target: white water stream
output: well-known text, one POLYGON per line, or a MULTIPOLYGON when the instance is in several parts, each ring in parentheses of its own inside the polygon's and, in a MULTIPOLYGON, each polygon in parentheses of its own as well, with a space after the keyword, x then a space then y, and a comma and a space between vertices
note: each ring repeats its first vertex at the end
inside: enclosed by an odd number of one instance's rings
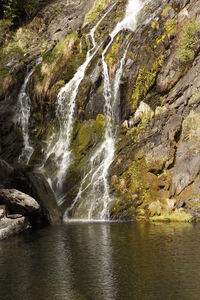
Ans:
POLYGON ((28 72, 20 91, 19 95, 18 96, 18 108, 17 117, 21 126, 24 146, 21 153, 19 157, 19 161, 21 162, 28 163, 34 150, 30 142, 29 133, 29 122, 31 110, 31 101, 28 90, 28 86, 30 81, 30 79, 34 72, 35 68, 35 66, 41 63, 42 59, 40 58, 36 61, 36 65, 28 72))
POLYGON ((118 24, 110 35, 111 39, 109 43, 102 53, 102 59, 104 83, 104 97, 105 99, 104 112, 106 119, 105 137, 102 143, 90 160, 90 164, 89 168, 86 172, 86 174, 82 181, 79 191, 70 208, 68 208, 65 214, 64 218, 66 221, 71 213, 73 219, 77 219, 102 220, 109 219, 109 204, 111 200, 110 195, 108 179, 109 171, 110 166, 114 158, 115 149, 116 127, 115 121, 117 112, 117 100, 118 96, 120 79, 122 74, 126 56, 129 45, 126 45, 121 62, 115 76, 113 83, 111 84, 109 76, 108 67, 105 60, 105 55, 119 32, 124 29, 135 30, 138 13, 142 7, 141 1, 137 0, 129 0, 127 5, 126 12, 124 19, 118 24))
MULTIPOLYGON (((87 42, 90 49, 88 50, 85 62, 79 67, 76 73, 72 79, 59 91, 57 98, 57 108, 56 112, 60 127, 59 132, 59 137, 55 144, 52 137, 52 143, 48 146, 47 153, 45 160, 45 163, 49 157, 54 153, 54 160, 57 166, 58 171, 54 182, 56 182, 56 189, 62 189, 63 180, 69 167, 71 157, 70 146, 74 120, 76 104, 76 98, 78 93, 79 87, 85 75, 86 70, 89 64, 99 49, 101 45, 97 46, 95 40, 94 36, 97 28, 102 21, 115 5, 114 3, 109 10, 104 15, 86 37, 87 42), (91 38, 92 43, 92 47, 89 46, 91 38)), ((51 179, 48 181, 52 184, 51 179)))

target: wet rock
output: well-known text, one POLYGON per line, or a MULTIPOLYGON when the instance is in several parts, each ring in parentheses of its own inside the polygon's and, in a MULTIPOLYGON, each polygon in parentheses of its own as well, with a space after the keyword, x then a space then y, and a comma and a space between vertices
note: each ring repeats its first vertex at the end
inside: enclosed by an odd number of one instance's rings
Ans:
POLYGON ((47 224, 61 224, 62 220, 60 211, 54 194, 48 182, 43 174, 35 171, 27 173, 27 177, 31 186, 32 195, 36 198, 41 207, 44 219, 47 224))

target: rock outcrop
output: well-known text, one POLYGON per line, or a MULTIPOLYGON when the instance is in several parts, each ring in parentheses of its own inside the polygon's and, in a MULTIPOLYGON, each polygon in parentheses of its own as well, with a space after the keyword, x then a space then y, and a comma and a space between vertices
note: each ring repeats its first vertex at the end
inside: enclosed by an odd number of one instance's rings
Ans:
POLYGON ((40 214, 40 207, 36 200, 29 196, 21 192, 14 189, 7 190, 5 189, 1 189, 0 192, 0 203, 5 204, 9 211, 9 212, 23 215, 24 216, 31 218, 35 215, 36 216, 39 212, 40 214))
MULTIPOLYGON (((115 158, 110 168, 109 176, 110 192, 113 199, 110 206, 111 219, 166 221, 198 221, 200 217, 200 44, 200 0, 181 1, 177 0, 153 0, 147 3, 138 18, 138 26, 134 33, 127 30, 120 32, 109 49, 105 59, 108 66, 110 81, 112 82, 124 51, 124 40, 130 42, 120 83, 119 108, 119 128, 116 143, 115 158)), ((48 5, 28 24, 17 32, 15 37, 25 38, 25 31, 35 26, 35 39, 29 39, 23 54, 28 53, 25 57, 20 56, 20 65, 9 67, 9 74, 16 70, 19 78, 18 82, 8 81, 8 73, 1 93, 0 112, 0 157, 13 164, 17 160, 23 145, 20 127, 15 119, 16 95, 25 73, 26 66, 38 55, 42 55, 43 59, 42 63, 36 67, 29 88, 32 104, 29 131, 34 150, 30 163, 33 167, 31 171, 26 170, 22 177, 28 183, 23 191, 34 197, 40 205, 50 223, 59 223, 60 217, 51 188, 43 175, 32 170, 38 167, 44 159, 48 144, 53 135, 59 132, 58 119, 56 115, 56 98, 59 91, 73 76, 80 65, 84 62, 88 47, 85 36, 109 8, 112 1, 65 1, 57 0, 48 5), (36 48, 40 36, 42 42, 36 48), (36 49, 31 53, 30 48, 36 49), (54 213, 48 213, 45 209, 54 213)), ((80 85, 76 101, 75 119, 71 142, 72 163, 66 176, 63 188, 63 211, 70 205, 76 196, 87 165, 102 139, 105 127, 102 67, 101 54, 109 40, 108 34, 123 17, 126 1, 120 0, 97 28, 95 36, 97 42, 102 41, 101 46, 87 68, 85 76, 80 85)), ((12 177, 14 170, 5 163, 0 162, 6 176, 0 174, 0 186, 12 188, 6 178, 12 177)), ((53 154, 45 163, 46 172, 54 177, 57 173, 53 154)))
POLYGON ((31 228, 30 224, 25 217, 19 217, 15 219, 9 218, 3 217, 5 218, 0 219, 0 240, 6 239, 23 232, 31 228))
POLYGON ((36 201, 31 197, 16 190, 5 190, 1 189, 0 192, 0 240, 2 240, 10 237, 20 233, 34 226, 35 222, 39 216, 40 207, 36 201))

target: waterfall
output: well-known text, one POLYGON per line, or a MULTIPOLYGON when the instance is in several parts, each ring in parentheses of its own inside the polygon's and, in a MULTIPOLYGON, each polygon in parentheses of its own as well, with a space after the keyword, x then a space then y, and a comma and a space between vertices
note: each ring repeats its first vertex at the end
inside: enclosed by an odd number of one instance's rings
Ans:
POLYGON ((129 44, 126 44, 125 50, 118 69, 115 76, 113 83, 110 82, 108 67, 105 60, 105 55, 119 32, 124 29, 134 30, 136 26, 136 20, 138 13, 142 7, 142 3, 138 0, 129 0, 128 2, 124 19, 118 24, 110 35, 111 39, 107 46, 102 53, 102 60, 104 84, 104 97, 105 101, 104 110, 104 114, 106 118, 106 124, 104 140, 90 160, 90 164, 85 176, 82 181, 79 191, 70 208, 65 212, 64 219, 68 219, 70 213, 74 219, 86 218, 90 220, 102 220, 109 219, 109 204, 111 200, 108 180, 109 170, 111 164, 114 158, 115 149, 116 127, 115 116, 117 113, 117 100, 118 96, 120 79, 122 74, 126 56, 129 44))
MULTIPOLYGON (((59 135, 58 139, 55 144, 53 137, 52 142, 47 149, 47 153, 44 164, 53 153, 54 155, 54 160, 58 171, 54 180, 56 184, 56 191, 62 190, 62 186, 64 177, 69 167, 71 158, 70 145, 74 119, 75 115, 76 102, 76 98, 78 93, 79 87, 85 75, 86 70, 89 64, 98 51, 101 45, 97 46, 95 40, 95 33, 97 28, 102 21, 112 9, 115 5, 115 2, 106 13, 102 17, 99 21, 90 32, 86 36, 86 40, 88 44, 89 49, 87 53, 85 62, 80 66, 74 76, 59 92, 57 98, 57 106, 56 113, 59 123, 59 135), (92 43, 92 47, 90 47, 90 39, 92 43)), ((49 180, 52 186, 53 186, 51 178, 49 180)))
POLYGON ((23 139, 23 148, 21 153, 19 157, 19 162, 29 163, 29 161, 34 150, 31 144, 30 145, 29 130, 29 122, 31 110, 31 101, 28 90, 28 86, 30 81, 30 79, 34 72, 35 68, 36 65, 40 64, 42 60, 40 57, 36 62, 35 66, 29 71, 26 76, 23 84, 21 88, 20 92, 18 96, 18 106, 17 117, 21 126, 23 139))

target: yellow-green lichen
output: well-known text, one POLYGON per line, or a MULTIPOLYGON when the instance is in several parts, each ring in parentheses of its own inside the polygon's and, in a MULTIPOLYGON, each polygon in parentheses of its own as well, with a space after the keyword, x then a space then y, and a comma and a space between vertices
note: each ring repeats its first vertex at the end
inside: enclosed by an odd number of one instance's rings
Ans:
POLYGON ((122 42, 122 35, 119 34, 115 40, 112 44, 106 55, 105 59, 108 66, 111 66, 118 61, 118 55, 121 48, 122 42))
POLYGON ((133 90, 132 97, 132 105, 133 109, 136 109, 140 100, 141 100, 146 96, 148 92, 155 82, 157 74, 159 70, 163 63, 163 59, 162 56, 159 56, 154 62, 151 68, 150 68, 146 66, 141 66, 139 70, 136 82, 133 90))
POLYGON ((170 34, 175 33, 175 29, 177 21, 177 19, 175 18, 171 19, 169 19, 165 22, 164 27, 165 30, 167 34, 170 34))

